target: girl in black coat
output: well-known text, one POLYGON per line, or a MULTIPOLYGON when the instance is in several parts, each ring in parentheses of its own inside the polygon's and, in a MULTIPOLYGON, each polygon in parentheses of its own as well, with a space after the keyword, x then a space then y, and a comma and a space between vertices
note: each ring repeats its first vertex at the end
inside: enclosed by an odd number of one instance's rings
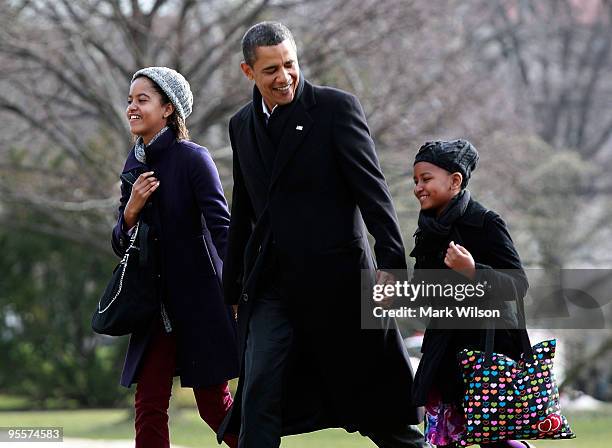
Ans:
MULTIPOLYGON (((151 214, 143 211, 146 204, 153 204, 151 226, 159 256, 159 294, 162 301, 161 313, 148 329, 131 334, 121 382, 126 387, 136 382, 135 407, 136 448, 169 448, 168 410, 173 378, 180 375, 181 386, 193 389, 200 415, 216 432, 232 403, 227 381, 238 375, 238 362, 235 320, 230 306, 224 304, 221 289, 221 273, 227 242, 229 214, 216 167, 207 149, 187 140, 185 120, 191 112, 193 99, 189 84, 180 73, 165 67, 149 67, 136 72, 131 80, 126 113, 131 131, 137 138, 124 166, 123 174, 136 179, 131 187, 123 181, 118 221, 113 231, 112 241, 115 252, 121 256, 128 247, 131 234, 139 219, 147 219, 151 214)), ((227 434, 225 440, 231 446, 237 446, 237 437, 227 434)))
MULTIPOLYGON (((469 179, 478 162, 478 154, 474 146, 464 140, 428 142, 420 148, 414 163, 414 193, 421 205, 418 230, 415 234, 416 244, 411 254, 416 260, 414 281, 426 280, 429 275, 434 275, 438 283, 443 276, 445 282, 485 284, 490 287, 487 297, 499 299, 494 306, 501 311, 501 323, 495 331, 495 352, 503 353, 517 360, 521 354, 520 330, 514 329, 517 325, 516 301, 523 299, 529 286, 517 252, 502 218, 472 199, 466 187, 469 179)), ((453 329, 433 319, 427 326, 421 350, 423 355, 414 381, 414 393, 416 404, 426 406, 426 436, 433 445, 451 447, 455 446, 464 430, 465 417, 462 408, 463 384, 456 356, 459 351, 467 348, 484 350, 484 319, 475 320, 465 329, 453 329)), ((504 441, 486 447, 530 447, 526 442, 504 441)))

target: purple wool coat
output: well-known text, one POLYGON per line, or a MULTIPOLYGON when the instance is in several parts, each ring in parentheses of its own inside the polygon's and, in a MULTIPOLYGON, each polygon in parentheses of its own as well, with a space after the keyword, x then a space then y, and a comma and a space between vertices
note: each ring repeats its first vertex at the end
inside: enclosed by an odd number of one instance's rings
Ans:
MULTIPOLYGON (((123 171, 141 170, 152 171, 161 184, 155 193, 159 211, 158 230, 161 256, 160 269, 163 300, 177 338, 177 371, 183 387, 199 388, 219 384, 238 375, 238 363, 236 327, 231 307, 224 303, 221 286, 221 275, 226 248, 230 216, 217 169, 207 149, 189 141, 178 141, 170 128, 146 149, 147 166, 136 160, 133 147, 128 156, 123 171)), ((131 334, 120 384, 128 388, 138 381, 138 370, 152 335, 153 328, 159 322, 154 322, 149 330, 131 334)), ((129 187, 122 182, 118 221, 112 232, 112 246, 117 255, 122 256, 129 243, 129 237, 125 230, 123 211, 129 198, 129 187)))

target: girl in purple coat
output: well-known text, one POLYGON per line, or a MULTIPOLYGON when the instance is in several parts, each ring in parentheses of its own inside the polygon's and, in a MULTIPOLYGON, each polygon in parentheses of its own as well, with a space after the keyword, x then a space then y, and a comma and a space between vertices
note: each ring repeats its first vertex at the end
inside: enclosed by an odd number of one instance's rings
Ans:
MULTIPOLYGON (((123 174, 131 173, 135 182, 129 186, 123 179, 118 221, 113 231, 112 244, 115 252, 121 257, 129 245, 130 234, 148 202, 153 202, 152 227, 157 243, 161 312, 148 329, 131 335, 121 382, 127 388, 136 382, 135 411, 136 448, 169 447, 168 413, 173 377, 180 376, 181 386, 193 389, 200 416, 215 432, 233 402, 226 382, 238 374, 235 322, 231 308, 223 303, 220 284, 223 259, 226 251, 229 214, 216 167, 207 149, 189 141, 185 120, 191 114, 193 99, 189 84, 180 73, 165 67, 149 67, 135 72, 131 82, 126 113, 131 131, 137 138, 124 166, 123 174)), ((229 446, 237 446, 236 436, 228 435, 225 440, 229 446)))

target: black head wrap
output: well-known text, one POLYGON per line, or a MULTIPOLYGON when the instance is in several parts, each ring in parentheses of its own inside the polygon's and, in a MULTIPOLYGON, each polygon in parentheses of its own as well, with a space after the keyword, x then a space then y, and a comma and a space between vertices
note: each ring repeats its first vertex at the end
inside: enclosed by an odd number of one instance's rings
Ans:
POLYGON ((438 141, 426 142, 419 150, 415 158, 414 164, 421 162, 428 162, 440 167, 452 173, 456 172, 460 172, 463 177, 461 188, 464 189, 467 185, 472 172, 476 168, 479 158, 476 148, 468 140, 459 139, 451 141, 438 141))

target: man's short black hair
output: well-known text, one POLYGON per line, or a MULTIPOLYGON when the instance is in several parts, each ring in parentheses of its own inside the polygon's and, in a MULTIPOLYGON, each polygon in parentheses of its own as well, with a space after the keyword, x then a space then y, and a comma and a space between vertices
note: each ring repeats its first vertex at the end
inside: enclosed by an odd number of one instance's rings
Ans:
POLYGON ((264 21, 252 26, 245 34, 242 40, 242 48, 244 60, 251 68, 255 62, 256 58, 255 52, 257 47, 266 46, 272 46, 277 45, 288 39, 290 40, 296 50, 297 48, 292 33, 286 26, 279 22, 264 21))

